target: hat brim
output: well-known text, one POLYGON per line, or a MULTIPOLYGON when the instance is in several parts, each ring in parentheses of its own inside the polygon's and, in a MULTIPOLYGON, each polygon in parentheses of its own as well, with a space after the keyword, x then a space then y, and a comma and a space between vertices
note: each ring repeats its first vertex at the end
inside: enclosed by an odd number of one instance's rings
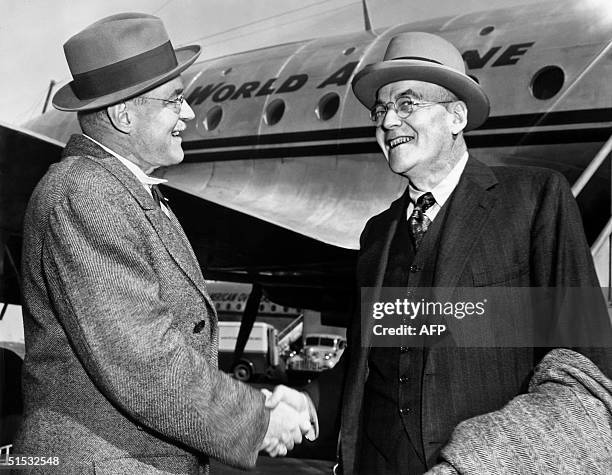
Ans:
POLYGON ((425 64, 421 61, 415 60, 403 60, 398 59, 368 65, 356 74, 352 82, 352 86, 355 96, 370 110, 376 102, 376 95, 378 90, 388 83, 405 80, 417 80, 436 84, 445 88, 454 93, 458 98, 466 103, 468 110, 468 118, 465 130, 472 130, 483 124, 488 117, 490 108, 488 97, 478 83, 466 75, 444 65, 430 64, 425 64))
POLYGON ((201 51, 200 45, 192 45, 179 48, 175 50, 178 65, 170 71, 125 89, 95 98, 84 100, 78 98, 75 94, 72 88, 73 81, 60 88, 54 96, 52 102, 54 107, 63 111, 80 111, 93 110, 108 106, 136 96, 167 82, 180 74, 192 64, 196 60, 201 51))

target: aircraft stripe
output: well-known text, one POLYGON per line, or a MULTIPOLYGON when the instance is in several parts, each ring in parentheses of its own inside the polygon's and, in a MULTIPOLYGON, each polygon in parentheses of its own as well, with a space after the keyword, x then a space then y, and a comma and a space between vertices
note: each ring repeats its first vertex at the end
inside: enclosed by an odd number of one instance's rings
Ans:
MULTIPOLYGON (((183 143, 184 151, 214 148, 265 145, 277 145, 290 143, 354 139, 360 138, 369 139, 374 136, 374 125, 370 126, 339 129, 328 129, 308 131, 267 134, 187 141, 183 143)), ((490 117, 478 130, 517 128, 576 124, 588 124, 606 122, 612 122, 612 108, 604 109, 590 109, 559 112, 511 115, 490 117)))
POLYGON ((357 127, 346 129, 327 129, 311 131, 241 136, 231 138, 211 139, 183 142, 183 150, 188 150, 206 148, 220 148, 232 146, 241 146, 270 145, 297 142, 305 142, 331 140, 338 140, 356 138, 370 138, 374 136, 374 125, 366 127, 357 127))
MULTIPOLYGON (((353 142, 265 148, 247 148, 227 150, 191 150, 186 153, 184 162, 198 162, 281 158, 344 155, 379 153, 380 149, 376 141, 373 139, 366 142, 353 142)), ((468 147, 473 149, 482 148, 540 145, 602 142, 608 139, 612 132, 612 128, 590 128, 570 130, 488 134, 484 135, 474 135, 465 137, 468 147)))
POLYGON ((543 113, 523 114, 504 116, 491 117, 477 130, 490 129, 496 129, 541 126, 561 125, 604 122, 608 122, 612 121, 612 109, 586 109, 579 110, 543 113))

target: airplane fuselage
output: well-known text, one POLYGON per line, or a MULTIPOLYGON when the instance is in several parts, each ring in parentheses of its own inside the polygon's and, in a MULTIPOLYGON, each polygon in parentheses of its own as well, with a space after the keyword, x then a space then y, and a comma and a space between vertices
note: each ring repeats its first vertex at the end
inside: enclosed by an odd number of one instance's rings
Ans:
MULTIPOLYGON (((611 47, 612 16, 605 2, 564 0, 404 24, 381 30, 290 43, 199 62, 185 73, 187 99, 197 115, 184 134, 185 160, 181 165, 160 171, 172 187, 328 244, 356 250, 360 232, 368 218, 384 209, 406 187, 406 180, 390 172, 374 138, 374 129, 365 110, 352 94, 349 81, 363 65, 381 60, 390 38, 403 31, 429 31, 445 37, 461 50, 468 72, 486 90, 491 102, 491 116, 483 126, 465 136, 472 155, 490 164, 537 165, 559 169, 573 182, 612 132, 611 47)), ((65 113, 50 112, 27 127, 62 141, 78 129, 73 119, 68 127, 65 113)), ((610 175, 603 170, 595 178, 584 209, 602 194, 609 195, 610 175)))

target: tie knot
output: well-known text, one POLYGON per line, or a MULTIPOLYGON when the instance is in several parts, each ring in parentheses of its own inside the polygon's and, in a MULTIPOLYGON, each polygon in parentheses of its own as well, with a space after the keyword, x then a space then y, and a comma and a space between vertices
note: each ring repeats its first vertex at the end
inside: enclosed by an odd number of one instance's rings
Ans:
POLYGON ((157 204, 157 205, 161 207, 161 205, 167 206, 167 199, 166 199, 157 185, 150 185, 151 193, 154 200, 157 204))
POLYGON ((414 207, 419 209, 423 212, 427 211, 428 209, 436 203, 436 201, 431 192, 428 192, 423 194, 418 198, 414 207))

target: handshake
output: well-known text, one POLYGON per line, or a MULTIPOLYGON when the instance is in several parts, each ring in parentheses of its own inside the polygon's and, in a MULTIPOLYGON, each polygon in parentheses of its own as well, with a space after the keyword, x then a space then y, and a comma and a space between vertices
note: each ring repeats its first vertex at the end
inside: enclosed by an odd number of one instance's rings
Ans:
POLYGON ((311 441, 315 440, 319 433, 317 416, 313 403, 307 395, 283 385, 278 385, 272 393, 266 389, 261 389, 266 397, 265 407, 271 410, 268 428, 260 450, 264 450, 272 457, 283 456, 297 444, 302 443, 302 436, 311 441))

